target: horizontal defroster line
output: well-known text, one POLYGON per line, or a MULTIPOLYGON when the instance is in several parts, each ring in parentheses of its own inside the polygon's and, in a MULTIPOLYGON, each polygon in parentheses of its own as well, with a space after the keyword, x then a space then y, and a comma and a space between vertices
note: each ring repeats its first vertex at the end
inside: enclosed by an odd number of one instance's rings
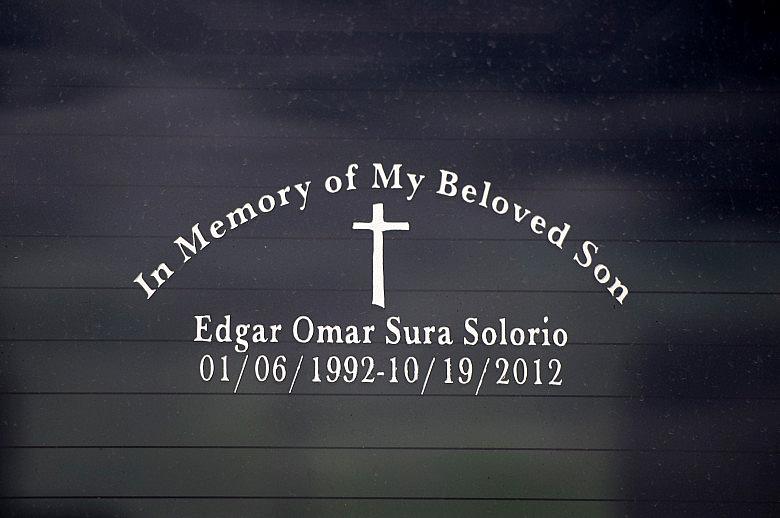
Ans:
MULTIPOLYGON (((296 288, 230 287, 174 287, 166 286, 165 291, 192 291, 249 292, 281 292, 294 293, 298 292, 353 293, 370 293, 372 289, 352 288, 316 288, 304 287, 296 288)), ((386 292, 397 293, 458 293, 511 294, 515 293, 558 294, 603 294, 602 290, 570 290, 514 289, 387 289, 386 292)), ((680 291, 648 290, 632 290, 631 294, 658 295, 702 295, 725 296, 773 296, 780 295, 780 291, 680 291)), ((0 286, 0 290, 75 290, 98 291, 138 291, 138 287, 126 286, 0 286)))
MULTIPOLYGON (((120 189, 141 188, 211 189, 235 189, 262 190, 276 188, 276 186, 266 185, 234 184, 156 183, 88 183, 74 182, 70 183, 56 182, 24 182, 12 181, 10 182, 0 182, 0 187, 31 187, 44 188, 51 187, 120 189)), ((580 187, 552 187, 548 188, 534 187, 507 187, 499 186, 498 190, 510 192, 575 192, 582 193, 619 192, 642 193, 646 192, 685 193, 700 192, 704 193, 743 192, 760 194, 770 192, 776 192, 780 189, 771 189, 739 187, 727 188, 636 188, 626 187, 622 188, 580 187)), ((419 191, 432 191, 432 189, 421 189, 419 191)), ((8 158, 5 156, 0 154, 0 158, 8 158)))
POLYGON ((471 393, 454 393, 450 394, 434 393, 427 393, 423 395, 416 393, 355 393, 333 392, 309 393, 265 392, 175 392, 129 391, 107 391, 103 392, 83 391, 0 391, 0 396, 113 396, 123 397, 128 396, 183 397, 238 397, 288 397, 303 398, 312 397, 387 398, 393 398, 397 397, 422 399, 433 398, 532 399, 608 399, 645 401, 650 400, 689 400, 712 401, 780 401, 780 397, 764 396, 691 396, 683 394, 664 395, 596 394, 485 394, 477 396, 471 393))
MULTIPOLYGON (((729 245, 750 244, 780 244, 780 239, 753 240, 715 239, 666 239, 644 238, 593 238, 588 241, 638 244, 649 243, 676 244, 725 244, 729 245)), ((157 239, 173 240, 173 235, 149 234, 143 235, 109 234, 0 234, 0 239, 157 239)), ((456 242, 521 242, 544 243, 537 238, 531 237, 504 238, 496 237, 394 237, 390 235, 384 238, 389 241, 456 242)), ((371 236, 271 236, 231 235, 230 239, 281 241, 371 241, 371 236)), ((587 240, 582 238, 571 238, 567 241, 579 243, 587 240)))
POLYGON ((0 137, 70 137, 74 138, 161 139, 203 139, 226 140, 260 140, 309 141, 360 141, 364 142, 407 141, 495 142, 527 141, 528 142, 637 142, 641 143, 662 142, 699 142, 715 144, 720 143, 773 143, 780 142, 780 138, 771 137, 757 138, 739 136, 735 137, 572 137, 534 137, 508 136, 495 137, 483 136, 430 136, 418 137, 394 135, 376 136, 342 136, 306 135, 195 133, 186 134, 164 133, 91 133, 59 132, 0 132, 0 137))
POLYGON ((332 87, 318 86, 275 85, 261 84, 196 84, 188 83, 172 84, 145 84, 140 82, 116 83, 106 83, 48 82, 43 80, 37 83, 23 82, 8 82, 0 83, 0 87, 23 89, 82 89, 105 90, 190 90, 245 91, 317 93, 321 92, 348 93, 394 93, 398 95, 420 93, 475 94, 501 94, 567 96, 644 95, 689 95, 712 96, 751 95, 763 95, 770 96, 780 94, 780 90, 773 87, 762 89, 757 87, 740 89, 704 88, 652 88, 648 89, 568 88, 552 87, 547 89, 533 88, 524 88, 520 85, 516 88, 492 88, 488 86, 481 88, 442 88, 399 85, 395 87, 380 86, 374 87, 336 86, 332 87))
MULTIPOLYGON (((0 344, 29 343, 78 342, 89 343, 114 343, 121 346, 128 343, 147 344, 161 343, 192 344, 193 339, 147 338, 59 338, 0 337, 0 344)), ((664 342, 619 342, 615 341, 605 342, 575 342, 569 341, 566 346, 599 346, 622 347, 727 347, 770 347, 780 347, 780 343, 686 343, 664 342)), ((296 342, 280 340, 279 344, 291 344, 296 342)), ((383 345, 383 343, 369 343, 368 345, 383 345)))
POLYGON ((773 505, 780 504, 780 500, 737 500, 715 499, 648 499, 626 498, 568 498, 534 497, 466 497, 426 496, 335 496, 277 495, 127 495, 40 495, 6 496, 0 495, 0 500, 112 500, 268 500, 345 500, 388 501, 451 501, 520 502, 525 501, 548 502, 589 502, 644 503, 728 504, 773 505))
POLYGON ((170 450, 174 449, 187 450, 288 450, 383 451, 439 451, 462 452, 550 452, 637 453, 655 453, 708 454, 736 454, 779 455, 780 451, 776 450, 746 449, 701 449, 679 448, 589 448, 567 447, 507 447, 433 446, 400 446, 338 445, 334 446, 320 445, 185 445, 181 444, 169 445, 105 445, 93 444, 71 445, 53 445, 49 444, 31 445, 0 445, 0 449, 15 450, 32 450, 36 449, 51 450, 75 450, 84 449, 89 450, 132 449, 141 450, 170 450))

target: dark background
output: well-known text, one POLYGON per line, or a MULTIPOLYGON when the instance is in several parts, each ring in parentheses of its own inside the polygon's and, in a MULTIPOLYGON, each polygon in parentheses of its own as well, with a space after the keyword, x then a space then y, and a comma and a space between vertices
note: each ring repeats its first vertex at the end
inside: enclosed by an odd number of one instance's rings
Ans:
MULTIPOLYGON (((778 259, 778 12, 771 2, 386 2, 376 3, 138 1, 3 1, 0 13, 0 470, 2 516, 483 516, 771 516, 778 512, 778 259), (569 331, 570 344, 557 355, 564 363, 564 386, 497 393, 495 386, 477 399, 436 385, 421 399, 412 388, 301 386, 302 395, 261 395, 283 389, 257 385, 234 397, 228 387, 200 382, 197 367, 202 354, 222 352, 217 345, 192 344, 193 315, 202 313, 284 324, 300 314, 339 323, 381 322, 391 313, 415 323, 437 322, 458 328, 465 315, 535 324, 545 315, 569 331), (365 176, 376 161, 400 163, 435 180, 439 168, 455 169, 465 181, 492 180, 498 192, 560 222, 574 225, 563 254, 505 218, 425 191, 409 204, 398 194, 362 189, 329 198, 318 184, 355 161, 365 176), (265 193, 308 178, 314 181, 307 211, 281 210, 241 228, 188 263, 148 302, 131 280, 164 260, 178 267, 172 240, 265 193), (387 240, 388 311, 370 307, 370 238, 349 228, 383 200, 387 219, 411 221, 411 232, 387 240), (600 257, 633 289, 624 307, 617 305, 570 256, 583 238, 600 243, 600 257)), ((435 349, 366 347, 376 357, 413 354, 428 359, 435 349)), ((323 348, 280 343, 260 352, 313 355, 323 348)), ((324 353, 348 354, 356 350, 337 346, 324 353)))

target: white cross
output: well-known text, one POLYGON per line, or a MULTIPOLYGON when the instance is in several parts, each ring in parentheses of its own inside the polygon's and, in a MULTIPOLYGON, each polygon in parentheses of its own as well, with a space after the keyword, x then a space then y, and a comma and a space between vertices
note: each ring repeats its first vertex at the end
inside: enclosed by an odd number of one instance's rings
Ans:
POLYGON ((384 222, 384 212, 382 203, 373 204, 372 222, 353 222, 353 230, 371 230, 373 233, 373 248, 372 271, 373 283, 372 304, 385 308, 384 285, 383 241, 383 233, 386 231, 406 231, 410 228, 408 222, 384 222))

